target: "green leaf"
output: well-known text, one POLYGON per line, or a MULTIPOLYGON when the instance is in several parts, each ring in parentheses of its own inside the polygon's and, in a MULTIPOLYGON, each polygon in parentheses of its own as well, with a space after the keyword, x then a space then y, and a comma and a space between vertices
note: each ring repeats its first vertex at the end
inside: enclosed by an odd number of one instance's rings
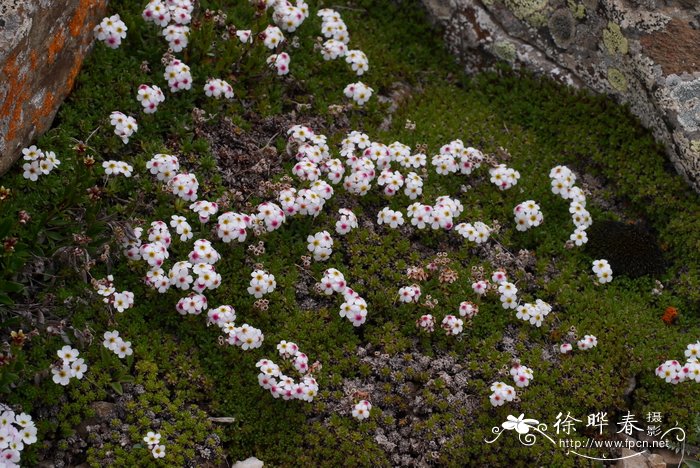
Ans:
POLYGON ((24 288, 22 284, 14 282, 8 281, 0 281, 0 291, 15 293, 17 293, 21 292, 24 288))
POLYGON ((0 304, 6 305, 9 306, 14 304, 14 301, 6 294, 2 292, 0 292, 0 304))
POLYGON ((119 395, 123 395, 123 388, 120 382, 111 382, 110 385, 115 392, 119 395))

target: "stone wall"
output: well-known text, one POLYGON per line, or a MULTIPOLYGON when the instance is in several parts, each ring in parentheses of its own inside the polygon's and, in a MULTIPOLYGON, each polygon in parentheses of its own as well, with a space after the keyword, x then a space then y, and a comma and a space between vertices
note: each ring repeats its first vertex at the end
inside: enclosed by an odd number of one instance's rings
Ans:
POLYGON ((498 59, 508 61, 516 68, 523 67, 549 76, 570 86, 583 87, 614 96, 618 101, 628 103, 632 111, 666 148, 673 164, 695 189, 700 192, 700 0, 422 0, 433 18, 445 27, 447 44, 464 64, 469 73, 491 67, 498 59))
POLYGON ((93 38, 92 29, 104 14, 107 0, 0 0, 0 174, 4 173, 19 156, 23 147, 49 128, 59 106, 71 89, 93 38))

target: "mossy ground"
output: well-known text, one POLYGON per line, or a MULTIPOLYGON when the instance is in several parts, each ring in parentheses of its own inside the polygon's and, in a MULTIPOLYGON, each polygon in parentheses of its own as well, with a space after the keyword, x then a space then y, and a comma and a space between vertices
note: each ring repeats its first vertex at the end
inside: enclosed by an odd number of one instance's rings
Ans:
MULTIPOLYGON (((392 463, 373 438, 384 409, 377 405, 370 420, 359 424, 347 414, 317 418, 342 388, 343 380, 368 377, 354 350, 367 343, 391 355, 413 350, 432 356, 451 354, 473 373, 466 389, 480 400, 471 426, 450 434, 438 458, 444 464, 516 465, 531 462, 560 465, 577 463, 565 451, 540 444, 530 448, 505 435, 493 446, 482 442, 510 414, 522 413, 551 424, 559 411, 581 417, 601 410, 611 414, 662 412, 665 424, 680 423, 697 442, 698 386, 689 382, 674 387, 653 376, 654 367, 666 359, 681 359, 686 345, 700 339, 700 204, 697 196, 670 170, 661 149, 628 113, 605 97, 567 89, 549 81, 504 70, 471 78, 463 77, 414 2, 360 1, 339 10, 348 26, 353 47, 366 51, 371 71, 361 79, 383 95, 397 82, 412 89, 393 116, 390 129, 379 130, 389 111, 375 97, 364 109, 347 110, 345 126, 367 132, 373 140, 428 146, 430 155, 455 137, 489 154, 506 147, 522 177, 515 189, 499 192, 482 172, 470 177, 429 177, 424 198, 430 204, 439 195, 457 196, 466 208, 462 220, 498 220, 503 227, 494 239, 510 251, 531 250, 536 260, 524 299, 542 298, 554 305, 554 313, 539 330, 519 321, 493 300, 482 301, 480 313, 459 341, 439 333, 421 337, 413 325, 420 312, 415 307, 394 305, 394 293, 409 281, 404 270, 439 251, 448 251, 460 280, 448 286, 428 281, 423 289, 440 301, 435 316, 453 313, 461 300, 475 300, 469 289, 471 267, 481 265, 490 272, 487 250, 455 242, 454 232, 418 232, 409 236, 381 227, 359 229, 335 243, 332 259, 307 271, 298 267, 308 233, 332 228, 341 197, 335 196, 317 219, 296 219, 265 237, 266 253, 253 258, 243 245, 215 245, 225 258, 217 265, 224 285, 209 295, 209 304, 233 304, 240 318, 265 332, 263 348, 249 352, 217 345, 217 332, 200 317, 182 317, 174 311, 178 291, 160 295, 142 285, 144 265, 128 263, 115 253, 100 259, 118 221, 166 219, 189 211, 160 189, 144 168, 153 153, 173 153, 204 182, 200 198, 214 200, 227 192, 206 138, 197 135, 190 111, 196 105, 220 119, 226 116, 245 130, 256 117, 296 112, 298 123, 321 118, 331 127, 339 119, 328 111, 328 105, 345 103, 342 87, 355 80, 345 63, 324 62, 313 48, 321 23, 313 14, 298 31, 299 48, 290 48, 292 76, 283 80, 264 71, 265 50, 256 50, 237 65, 239 50, 220 39, 209 21, 193 33, 185 57, 197 85, 193 92, 170 95, 155 115, 141 114, 134 92, 140 83, 156 83, 165 89, 160 61, 165 46, 156 29, 142 23, 139 2, 114 1, 109 6, 127 22, 130 36, 118 51, 97 45, 78 78, 75 89, 60 111, 53 128, 38 140, 39 147, 56 151, 63 163, 58 170, 34 183, 23 180, 19 164, 0 180, 13 194, 0 204, 0 235, 19 238, 14 252, 1 258, 4 302, 16 301, 1 310, 2 330, 37 329, 41 331, 21 348, 12 347, 15 360, 0 369, 5 391, 1 399, 34 415, 51 452, 36 444, 22 454, 28 464, 66 452, 75 427, 90 414, 90 402, 114 399, 119 392, 139 384, 147 391, 134 399, 127 419, 130 448, 121 447, 116 439, 89 446, 81 459, 93 464, 182 466, 197 458, 196 446, 216 431, 229 461, 253 455, 273 465, 376 465, 392 463), (550 193, 548 171, 559 163, 604 182, 588 206, 594 219, 643 220, 655 231, 668 262, 662 295, 653 295, 654 278, 618 278, 602 287, 591 278, 591 259, 583 250, 563 248, 573 228, 565 201, 550 193), (272 357, 279 339, 292 340, 324 369, 317 375, 322 393, 313 404, 275 400, 257 385, 254 363, 263 356, 272 357), (326 267, 338 267, 369 304, 369 321, 358 330, 337 315, 337 304, 319 298, 318 308, 300 308, 296 285, 319 278, 326 267), (115 316, 89 290, 81 275, 53 253, 76 244, 74 233, 92 238, 81 246, 96 262, 89 273, 97 279, 113 273, 118 289, 136 293, 136 307, 115 316), (521 402, 493 409, 488 402, 488 387, 513 355, 499 350, 506 327, 517 329, 516 354, 536 374, 533 383, 521 393, 521 402), (66 339, 80 349, 90 367, 86 378, 65 388, 52 383, 47 370, 66 339), (276 276, 278 284, 266 312, 256 311, 246 290, 249 271, 259 261, 276 276), (160 430, 168 445, 165 461, 155 462, 138 443, 151 426, 148 410, 173 416, 160 430), (598 348, 562 358, 542 358, 571 329, 598 336, 598 348), (512 225, 512 207, 525 199, 536 199, 545 214, 544 225, 521 234, 512 225), (140 130, 126 147, 110 131, 107 115, 116 109, 137 116, 140 130), (200 86, 209 75, 231 80, 238 98, 227 105, 205 99, 200 86), (123 361, 101 349, 101 333, 115 328, 134 343, 134 359, 123 361), (105 159, 123 159, 134 165, 137 176, 107 180, 97 166, 105 159), (74 139, 86 141, 97 168, 86 169, 74 139), (680 310, 678 321, 669 326, 660 319, 667 305, 680 310), (205 416, 235 416, 234 424, 213 427, 205 416), (105 187, 99 202, 87 200, 87 187, 105 187), (18 210, 26 210, 33 218, 26 226, 16 223, 18 210), (64 336, 46 333, 46 325, 58 329, 64 322, 64 336), (624 396, 631 378, 637 381, 632 397, 624 396), (622 207, 616 214, 601 208, 610 202, 622 207), (193 403, 202 411, 178 411, 193 403), (406 119, 416 123, 415 131, 404 128, 406 119), (75 331, 88 331, 88 338, 78 340, 75 331), (150 64, 151 73, 140 70, 144 60, 150 64), (15 281, 26 286, 18 293, 15 281)), ((231 6, 226 2, 201 1, 201 8, 226 9, 229 22, 239 27, 268 24, 247 5, 231 6)), ((359 201, 355 212, 374 219, 377 206, 407 207, 404 195, 387 201, 374 192, 359 201)), ((434 418, 448 419, 461 408, 443 407, 425 423, 427 430, 441 427, 434 418)), ((190 246, 174 242, 170 258, 183 258, 190 246)), ((439 402, 440 391, 423 389, 439 402)), ((334 144, 344 135, 328 135, 334 144)), ((282 135, 273 144, 283 149, 282 135)))

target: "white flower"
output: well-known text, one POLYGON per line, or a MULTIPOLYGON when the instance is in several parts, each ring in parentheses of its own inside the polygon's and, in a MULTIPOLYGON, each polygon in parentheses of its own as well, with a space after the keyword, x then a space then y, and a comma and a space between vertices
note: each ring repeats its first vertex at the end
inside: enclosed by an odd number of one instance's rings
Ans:
POLYGON ((690 359, 697 359, 700 355, 700 341, 697 341, 699 342, 689 344, 685 352, 685 356, 690 359))
POLYGON ((79 354, 78 349, 73 349, 70 345, 66 345, 57 352, 58 357, 62 359, 65 363, 69 363, 73 362, 78 358, 79 354))
POLYGON ((157 459, 165 457, 165 445, 155 445, 152 449, 152 453, 153 457, 157 459))
POLYGON ((104 333, 104 337, 103 346, 108 349, 113 351, 116 347, 120 340, 118 331, 114 330, 115 331, 108 331, 104 333))
POLYGON ((360 421, 369 417, 372 406, 370 402, 366 400, 362 400, 355 405, 352 411, 352 416, 360 421))
POLYGON ((53 367, 51 370, 53 375, 53 379, 54 383, 59 384, 65 386, 69 383, 71 376, 71 369, 69 365, 65 363, 60 367, 53 367))
POLYGON ((78 379, 82 379, 84 374, 87 370, 87 365, 85 365, 84 359, 80 358, 71 363, 71 376, 78 379))
POLYGON ((160 444, 161 436, 159 433, 154 433, 156 432, 149 431, 145 437, 143 439, 147 444, 150 447, 160 444))

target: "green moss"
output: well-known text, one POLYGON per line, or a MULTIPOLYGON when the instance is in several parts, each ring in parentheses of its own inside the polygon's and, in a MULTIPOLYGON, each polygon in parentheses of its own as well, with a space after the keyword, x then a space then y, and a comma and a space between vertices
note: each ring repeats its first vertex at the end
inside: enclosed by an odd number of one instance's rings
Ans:
POLYGON ((609 21, 607 28, 603 30, 603 41, 606 49, 610 55, 615 55, 619 54, 624 55, 628 53, 629 46, 628 41, 623 34, 619 25, 609 21))

